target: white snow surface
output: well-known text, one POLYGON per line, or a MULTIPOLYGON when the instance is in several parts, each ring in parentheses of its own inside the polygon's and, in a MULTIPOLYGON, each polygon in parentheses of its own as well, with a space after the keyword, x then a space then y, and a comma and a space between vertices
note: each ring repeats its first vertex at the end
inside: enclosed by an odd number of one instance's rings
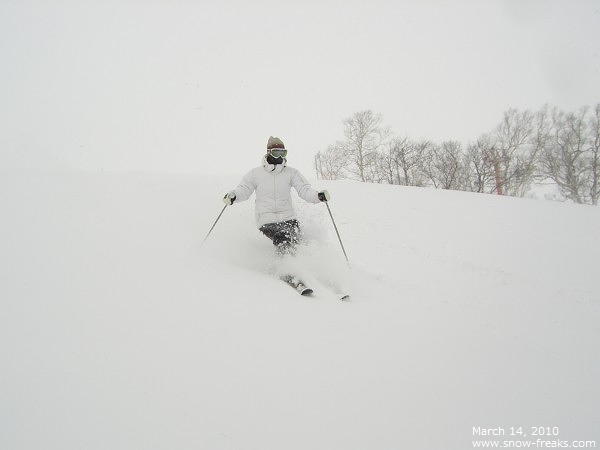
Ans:
POLYGON ((240 180, 235 177, 126 173, 1 172, 0 185, 0 448, 8 450, 104 450, 249 449, 266 450, 473 449, 473 428, 522 427, 560 427, 560 439, 595 439, 600 445, 600 208, 547 201, 341 181, 315 181, 313 186, 331 191, 330 206, 351 262, 347 266, 325 205, 308 205, 295 197, 306 241, 295 260, 276 260, 272 245, 254 226, 253 200, 227 207, 205 244, 200 245, 223 206, 220 198, 240 180), (302 297, 276 277, 291 266, 315 291, 314 297, 302 297), (353 295, 348 302, 336 299, 334 286, 353 295))

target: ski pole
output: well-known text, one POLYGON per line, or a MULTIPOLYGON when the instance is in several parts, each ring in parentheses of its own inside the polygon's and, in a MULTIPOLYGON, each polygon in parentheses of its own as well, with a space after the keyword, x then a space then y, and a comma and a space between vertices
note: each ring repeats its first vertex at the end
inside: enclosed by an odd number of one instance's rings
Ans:
POLYGON ((226 203, 225 205, 221 211, 217 218, 208 232, 206 236, 202 242, 201 245, 203 245, 215 227, 221 216, 225 210, 228 205, 226 203))
POLYGON ((329 206, 327 201, 325 201, 325 202, 335 230, 339 241, 346 260, 349 265, 349 260, 342 242, 339 232, 329 206))

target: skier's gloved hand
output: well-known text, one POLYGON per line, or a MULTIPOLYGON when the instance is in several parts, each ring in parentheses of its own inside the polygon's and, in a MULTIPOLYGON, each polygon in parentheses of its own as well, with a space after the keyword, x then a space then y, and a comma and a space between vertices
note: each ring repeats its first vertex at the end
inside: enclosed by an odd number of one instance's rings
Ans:
POLYGON ((224 197, 223 198, 223 202, 228 205, 232 205, 234 202, 236 198, 236 195, 234 191, 229 191, 231 192, 226 193, 224 197))
POLYGON ((325 202, 329 201, 331 197, 328 191, 327 190, 323 190, 318 193, 318 198, 321 202, 325 202))

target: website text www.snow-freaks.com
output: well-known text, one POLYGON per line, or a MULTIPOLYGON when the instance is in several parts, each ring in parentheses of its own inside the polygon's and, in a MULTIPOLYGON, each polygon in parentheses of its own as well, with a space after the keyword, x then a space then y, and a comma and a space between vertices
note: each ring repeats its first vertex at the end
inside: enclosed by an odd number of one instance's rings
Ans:
POLYGON ((596 441, 586 440, 576 440, 572 441, 564 440, 550 440, 539 439, 535 440, 484 440, 472 441, 473 448, 596 448, 596 441))
POLYGON ((577 440, 559 439, 562 430, 558 426, 548 427, 535 426, 526 428, 520 426, 507 428, 499 427, 492 428, 478 427, 473 427, 472 432, 473 436, 477 436, 496 437, 497 439, 488 439, 472 440, 472 448, 589 448, 596 448, 596 440, 577 440))

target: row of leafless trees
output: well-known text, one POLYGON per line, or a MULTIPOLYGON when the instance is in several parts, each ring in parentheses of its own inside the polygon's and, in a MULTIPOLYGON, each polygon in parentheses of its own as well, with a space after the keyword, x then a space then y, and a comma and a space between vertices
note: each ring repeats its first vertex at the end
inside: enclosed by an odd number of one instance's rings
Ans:
POLYGON ((414 141, 406 137, 395 137, 383 123, 382 116, 369 110, 356 113, 343 121, 344 139, 337 142, 315 156, 315 166, 319 179, 352 179, 368 182, 418 186, 433 186, 437 188, 517 196, 524 196, 534 183, 544 180, 552 180, 565 198, 575 202, 597 204, 600 196, 600 103, 593 108, 585 107, 576 112, 565 112, 555 108, 545 107, 538 112, 511 110, 505 111, 502 122, 491 132, 484 134, 476 141, 465 146, 459 142, 449 141, 439 144, 426 140, 414 141))

